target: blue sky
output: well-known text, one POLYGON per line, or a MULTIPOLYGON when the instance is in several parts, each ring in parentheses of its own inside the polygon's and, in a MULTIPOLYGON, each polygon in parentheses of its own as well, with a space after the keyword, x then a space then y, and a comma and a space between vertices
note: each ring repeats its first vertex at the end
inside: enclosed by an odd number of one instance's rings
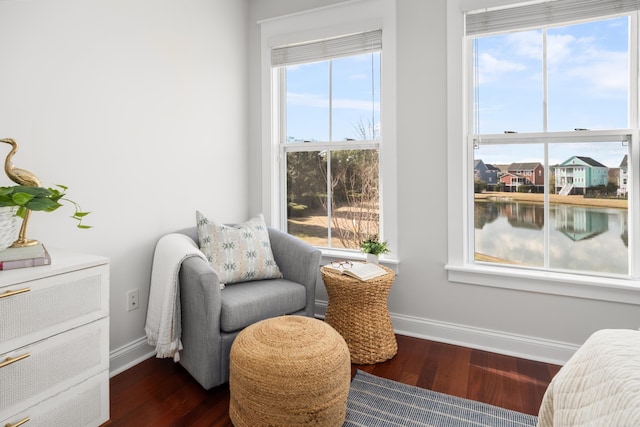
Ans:
MULTIPOLYGON (((548 131, 571 131, 576 128, 599 129, 628 128, 627 112, 629 79, 628 36, 629 26, 627 17, 547 29, 548 131)), ((505 131, 538 132, 543 131, 543 42, 542 31, 534 30, 481 38, 478 43, 480 133, 501 133, 505 131)), ((332 60, 333 128, 331 138, 335 141, 342 141, 348 138, 361 139, 354 127, 359 123, 380 129, 380 55, 376 53, 332 60)), ((329 78, 329 61, 287 67, 287 137, 294 140, 325 141, 330 139, 329 78)), ((560 163, 575 155, 588 156, 610 167, 617 167, 628 150, 620 142, 592 144, 557 144, 550 147, 550 165, 560 163)), ((490 163, 505 164, 516 162, 544 161, 541 146, 483 146, 475 152, 475 158, 490 163)))
MULTIPOLYGON (((548 131, 571 131, 578 127, 594 130, 628 128, 627 110, 629 81, 628 34, 628 17, 622 17, 608 20, 547 29, 548 131)), ((509 131, 523 132, 539 132, 543 130, 543 31, 535 30, 478 39, 479 115, 479 130, 481 134, 509 131)), ((610 167, 617 167, 628 150, 618 142, 595 144, 557 144, 549 149, 550 164, 560 163, 573 155, 588 156, 610 167)), ((530 146, 484 146, 475 153, 475 158, 490 163, 507 164, 513 162, 544 161, 541 147, 530 146)))
POLYGON ((335 59, 331 63, 332 88, 330 93, 329 66, 329 61, 290 66, 287 67, 287 136, 297 140, 328 141, 330 136, 329 129, 332 128, 332 141, 342 141, 347 138, 361 139, 354 127, 361 122, 368 127, 372 124, 378 129, 380 120, 380 53, 375 53, 335 59), (330 116, 329 101, 330 94, 332 98, 332 126, 329 120, 330 116))

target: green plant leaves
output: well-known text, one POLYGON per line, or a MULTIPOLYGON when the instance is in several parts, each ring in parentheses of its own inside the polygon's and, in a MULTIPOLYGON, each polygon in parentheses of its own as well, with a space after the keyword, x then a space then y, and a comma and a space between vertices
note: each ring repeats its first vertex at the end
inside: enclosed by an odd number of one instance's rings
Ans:
POLYGON ((374 235, 361 242, 361 252, 366 253, 377 255, 385 254, 391 252, 388 248, 388 242, 384 241, 379 241, 378 235, 374 235))
POLYGON ((85 212, 80 210, 80 206, 74 201, 64 197, 68 187, 58 184, 57 186, 61 191, 56 188, 32 187, 18 185, 7 187, 0 187, 0 207, 13 206, 19 207, 15 215, 24 218, 26 210, 52 212, 56 210, 63 205, 58 201, 63 200, 73 203, 75 210, 74 214, 71 218, 75 219, 78 223, 78 228, 86 229, 92 226, 82 225, 82 219, 91 212, 85 212))
POLYGON ((11 197, 12 201, 17 204, 15 205, 22 206, 26 206, 26 204, 32 200, 35 196, 31 194, 21 192, 19 193, 14 193, 11 197))
POLYGON ((61 204, 51 199, 47 198, 33 198, 23 205, 27 208, 34 211, 42 211, 51 212, 62 206, 61 204))

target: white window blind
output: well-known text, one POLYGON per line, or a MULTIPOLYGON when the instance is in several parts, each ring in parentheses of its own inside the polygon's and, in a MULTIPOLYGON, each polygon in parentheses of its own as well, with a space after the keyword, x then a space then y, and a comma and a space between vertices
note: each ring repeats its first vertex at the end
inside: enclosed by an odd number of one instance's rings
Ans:
POLYGON ((327 60, 361 53, 379 51, 382 49, 382 29, 349 35, 299 44, 283 46, 272 48, 271 55, 271 65, 274 67, 327 60))
POLYGON ((475 35, 501 32, 515 30, 521 30, 567 22, 626 13, 640 9, 640 0, 549 0, 537 3, 530 3, 501 8, 486 9, 470 11, 465 14, 467 35, 475 35))

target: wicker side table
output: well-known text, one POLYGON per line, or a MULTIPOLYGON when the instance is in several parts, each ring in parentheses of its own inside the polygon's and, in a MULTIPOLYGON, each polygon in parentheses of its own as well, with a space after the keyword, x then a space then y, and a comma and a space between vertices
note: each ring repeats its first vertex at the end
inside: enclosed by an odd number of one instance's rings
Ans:
POLYGON ((395 356, 397 352, 397 343, 387 305, 387 298, 394 281, 395 275, 391 269, 381 266, 388 274, 366 281, 362 281, 346 275, 332 272, 321 267, 321 273, 329 298, 326 312, 325 321, 340 333, 348 345, 351 355, 351 362, 357 364, 371 364, 385 361, 395 356))

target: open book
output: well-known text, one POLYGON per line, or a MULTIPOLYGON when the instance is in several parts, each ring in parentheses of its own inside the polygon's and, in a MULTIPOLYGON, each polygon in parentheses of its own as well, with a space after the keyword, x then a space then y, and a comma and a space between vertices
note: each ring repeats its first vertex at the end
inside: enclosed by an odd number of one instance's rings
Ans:
POLYGON ((349 263, 343 263, 339 266, 335 266, 330 263, 324 266, 325 269, 332 272, 348 275, 363 281, 369 280, 387 274, 387 271, 386 271, 377 265, 372 263, 351 262, 349 263))

